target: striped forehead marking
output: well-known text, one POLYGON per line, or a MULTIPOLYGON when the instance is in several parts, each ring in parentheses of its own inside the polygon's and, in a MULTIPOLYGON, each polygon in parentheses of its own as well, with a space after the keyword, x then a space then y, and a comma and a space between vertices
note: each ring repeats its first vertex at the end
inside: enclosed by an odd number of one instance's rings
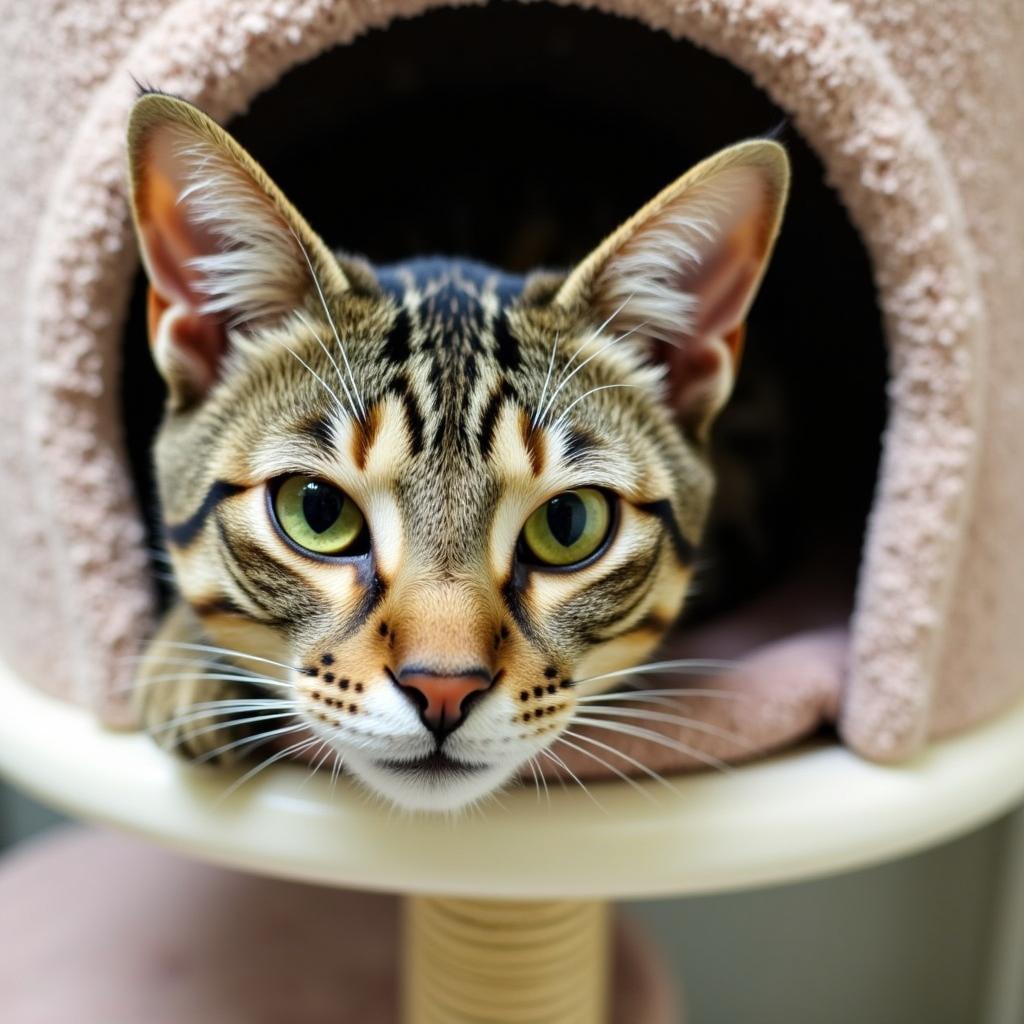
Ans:
POLYGON ((404 368, 402 395, 408 406, 410 425, 419 442, 414 449, 430 448, 435 454, 454 449, 467 456, 488 449, 490 429, 486 423, 496 412, 495 394, 513 395, 505 375, 521 366, 519 343, 509 326, 506 311, 521 295, 525 280, 470 261, 436 258, 416 260, 379 268, 376 275, 383 291, 394 300, 397 309, 382 351, 387 359, 404 368))

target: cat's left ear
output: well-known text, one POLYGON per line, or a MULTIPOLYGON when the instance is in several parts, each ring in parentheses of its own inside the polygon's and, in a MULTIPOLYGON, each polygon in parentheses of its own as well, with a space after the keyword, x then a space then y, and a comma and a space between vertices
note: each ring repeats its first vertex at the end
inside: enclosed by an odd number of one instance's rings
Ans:
POLYGON ((228 133, 191 104, 156 92, 137 99, 129 120, 128 151, 133 211, 142 257, 150 282, 148 314, 150 341, 154 359, 175 398, 182 404, 202 398, 216 380, 228 348, 228 331, 232 328, 256 328, 274 323, 302 305, 315 287, 312 273, 332 295, 348 288, 343 272, 324 244, 257 163, 228 133))
POLYGON ((704 161, 667 188, 600 245, 568 277, 554 300, 570 308, 584 306, 598 323, 612 317, 609 329, 618 335, 633 331, 667 367, 670 395, 684 428, 702 439, 731 391, 742 352, 745 318, 765 270, 780 224, 789 184, 789 163, 785 150, 775 142, 756 140, 735 145, 704 161))

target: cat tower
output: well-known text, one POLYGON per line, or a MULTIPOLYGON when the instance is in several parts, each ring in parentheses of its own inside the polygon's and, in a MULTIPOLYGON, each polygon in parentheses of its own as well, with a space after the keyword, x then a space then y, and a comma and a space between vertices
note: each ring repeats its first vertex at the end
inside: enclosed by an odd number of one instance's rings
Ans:
MULTIPOLYGON (((532 1020, 529 999, 501 1016, 486 1016, 479 1001, 496 998, 486 954, 454 995, 440 975, 490 934, 527 934, 567 965, 558 977, 522 969, 555 1002, 569 991, 591 994, 559 1020, 598 1021, 607 921, 598 901, 616 896, 723 889, 835 870, 915 848, 983 820, 1014 803, 1024 785, 1024 717, 1012 707, 1024 690, 1024 581, 1019 550, 1024 534, 1024 463, 1016 450, 1024 429, 1024 260, 1023 27, 1013 5, 915 0, 783 3, 778 0, 599 0, 582 6, 628 19, 717 55, 750 77, 792 120, 793 130, 820 160, 870 259, 886 339, 888 416, 850 619, 780 637, 751 655, 741 683, 785 695, 774 714, 738 721, 747 754, 774 750, 834 721, 845 745, 813 744, 723 778, 695 775, 653 810, 626 783, 600 784, 601 813, 580 793, 551 793, 557 817, 516 792, 504 815, 460 827, 460 843, 488 867, 452 869, 452 832, 442 824, 397 822, 310 783, 298 796, 298 768, 270 774, 227 822, 205 779, 177 769, 135 733, 125 697, 131 661, 151 629, 157 605, 121 393, 125 320, 137 267, 125 191, 123 136, 136 78, 191 100, 225 124, 301 64, 443 4, 427 1, 138 0, 110 7, 49 1, 4 10, 6 116, 0 124, 0 176, 7 229, 2 237, 0 463, 8 504, 0 542, 4 715, 0 717, 0 766, 29 788, 87 816, 121 823, 223 863, 323 882, 462 899, 414 901, 408 918, 410 1021, 452 1020, 451 999, 478 1007, 464 1019, 532 1020), (545 844, 547 871, 509 858, 525 835, 545 844), (638 847, 650 852, 642 878, 625 870, 638 847), (495 899, 546 901, 521 915, 495 899), (422 853, 413 871, 402 856, 413 844, 422 853), (833 800, 840 785, 862 814, 833 800)), ((662 755, 660 771, 684 765, 662 755)), ((828 262, 827 238, 813 260, 828 262)))

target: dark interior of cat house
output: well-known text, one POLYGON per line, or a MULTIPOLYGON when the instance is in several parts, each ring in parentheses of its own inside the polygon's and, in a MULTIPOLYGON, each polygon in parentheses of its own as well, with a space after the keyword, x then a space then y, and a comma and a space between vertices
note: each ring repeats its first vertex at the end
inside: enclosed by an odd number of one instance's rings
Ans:
MULTIPOLYGON (((719 423, 716 439, 721 485, 704 560, 720 558, 724 573, 703 572, 690 613, 718 656, 741 656, 748 645, 848 618, 852 606, 860 548, 875 483, 885 416, 886 355, 883 332, 865 250, 815 157, 781 111, 741 72, 727 62, 637 23, 571 7, 511 5, 438 11, 379 30, 291 71, 229 126, 330 245, 383 263, 434 252, 472 257, 512 271, 569 266, 664 186, 702 158, 739 139, 770 134, 786 144, 794 164, 793 188, 782 235, 748 324, 746 354, 735 399, 719 423)), ((127 326, 123 397, 131 461, 156 547, 158 543, 148 451, 160 414, 163 392, 145 346, 144 280, 139 276, 127 326)))

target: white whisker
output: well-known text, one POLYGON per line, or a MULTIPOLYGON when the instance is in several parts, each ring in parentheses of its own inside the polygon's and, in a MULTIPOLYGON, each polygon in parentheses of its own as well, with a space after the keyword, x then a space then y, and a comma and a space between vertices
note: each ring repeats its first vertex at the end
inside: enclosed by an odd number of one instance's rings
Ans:
POLYGON ((639 387, 639 385, 623 383, 615 383, 592 388, 574 400, 559 416, 552 425, 552 430, 556 430, 559 426, 566 418, 574 407, 586 398, 601 391, 612 389, 634 389, 639 387))
MULTIPOLYGON (((608 327, 634 296, 630 295, 613 311, 607 319, 588 336, 586 340, 579 345, 562 368, 559 377, 559 385, 564 379, 565 375, 574 364, 580 353, 608 327)), ((543 424, 547 412, 550 407, 550 401, 541 412, 538 423, 543 424)))
POLYGON ((313 779, 330 755, 333 749, 328 739, 324 739, 314 752, 310 755, 311 769, 299 787, 300 790, 313 779))
POLYGON ((338 345, 350 379, 353 390, 364 420, 366 416, 366 408, 355 381, 345 347, 332 316, 322 288, 311 259, 304 245, 293 230, 292 232, 308 268, 324 312, 338 345))
POLYGON ((547 780, 542 767, 537 760, 537 756, 535 755, 529 759, 530 766, 534 769, 536 777, 538 777, 543 788, 545 799, 548 807, 550 810, 551 803, 550 792, 547 780))
POLYGON ((220 730, 232 729, 243 725, 285 718, 294 718, 295 714, 292 710, 276 713, 267 713, 212 723, 192 731, 183 736, 182 740, 187 742, 199 736, 220 730))
POLYGON ((239 788, 255 776, 271 765, 288 756, 294 756, 317 743, 317 738, 313 737, 296 743, 276 753, 251 769, 229 786, 221 796, 220 801, 226 799, 239 788))
POLYGON ((597 338, 608 327, 612 324, 617 317, 634 297, 635 293, 630 293, 613 311, 589 336, 576 350, 563 368, 562 373, 566 373, 573 364, 581 351, 597 338))
POLYGON ((715 659, 677 659, 643 664, 624 669, 584 678, 575 681, 577 686, 588 683, 626 676, 672 671, 677 674, 702 675, 725 672, 737 668, 738 662, 715 659))
POLYGON ((171 719, 145 730, 152 735, 197 719, 216 717, 230 713, 262 710, 275 711, 290 707, 297 708, 297 704, 274 699, 266 701, 242 701, 206 702, 196 705, 189 705, 187 710, 171 719))
POLYGON ((556 333, 550 356, 547 373, 540 397, 535 408, 534 415, 531 422, 531 430, 535 429, 539 422, 540 413, 544 404, 553 369, 555 357, 560 339, 560 334, 556 333))
POLYGON ((220 700, 212 700, 195 703, 187 705, 190 711, 208 711, 223 707, 272 707, 276 708, 287 707, 299 707, 298 702, 277 697, 261 698, 232 698, 220 700))
POLYGON ((691 730, 722 739, 741 747, 752 749, 738 734, 699 720, 679 715, 671 715, 645 709, 617 708, 603 708, 599 706, 591 706, 583 713, 574 716, 575 720, 584 721, 593 721, 592 715, 639 719, 647 721, 678 725, 691 730))
POLYGON ((658 703, 670 706, 678 706, 678 698, 685 697, 734 700, 745 700, 753 698, 752 694, 734 691, 693 688, 678 688, 680 689, 618 691, 593 694, 577 698, 578 703, 584 704, 603 701, 634 701, 638 703, 658 703))
POLYGON ((276 677, 270 677, 253 669, 227 662, 222 658, 200 658, 165 656, 157 659, 151 653, 141 656, 133 656, 120 659, 121 663, 128 663, 143 666, 184 666, 199 667, 204 669, 229 670, 233 673, 238 673, 250 678, 268 680, 274 682, 284 682, 276 677))
POLYGON ((534 758, 530 758, 526 763, 529 768, 530 768, 535 786, 537 801, 540 802, 541 794, 540 782, 534 758))
POLYGON ((282 342, 282 347, 298 361, 315 379, 324 389, 334 402, 337 411, 343 419, 348 413, 340 399, 318 373, 314 370, 286 343, 282 342))
POLYGON ((296 310, 294 314, 307 329, 327 357, 334 369, 339 381, 344 391, 352 418, 358 420, 360 416, 356 408, 355 403, 341 370, 333 356, 320 338, 319 333, 300 310, 296 310))
POLYGON ((337 782, 343 767, 343 760, 339 752, 335 747, 334 752, 334 762, 330 776, 332 792, 336 789, 337 782))
POLYGON ((571 777, 587 795, 590 800, 603 812, 608 813, 606 809, 588 788, 559 756, 549 749, 545 749, 539 752, 544 756, 548 758, 571 777))
POLYGON ((612 338, 599 349, 592 353, 561 380, 557 387, 553 392, 545 410, 545 414, 552 408, 560 392, 573 378, 577 374, 584 369, 589 362, 598 357, 611 347, 634 334, 648 324, 645 322, 620 335, 612 338))
POLYGON ((125 689, 130 690, 141 689, 152 685, 174 681, 189 680, 216 682, 234 682, 272 689, 284 689, 290 691, 295 690, 291 684, 272 680, 253 678, 248 676, 225 673, 191 672, 179 672, 148 677, 144 680, 133 684, 125 689))
POLYGON ((555 742, 562 743, 586 757, 594 761, 611 772, 634 789, 642 794, 646 799, 657 802, 653 795, 641 786, 638 782, 610 763, 596 754, 567 739, 562 735, 557 738, 555 742))
POLYGON ((667 788, 675 794, 679 794, 678 788, 665 777, 637 759, 614 747, 592 737, 566 729, 564 734, 572 736, 578 740, 592 744, 613 754, 633 765, 649 777, 667 788))
POLYGON ((262 733, 255 736, 239 739, 210 751, 195 760, 198 765, 213 759, 221 754, 238 747, 250 744, 256 745, 266 742, 275 737, 307 728, 305 724, 300 723, 295 725, 279 728, 266 733, 262 733))
POLYGON ((179 648, 223 655, 233 658, 267 664, 293 672, 297 671, 295 666, 269 659, 265 657, 255 656, 239 650, 202 644, 198 644, 178 641, 162 641, 153 646, 164 645, 179 648))
POLYGON ((733 770, 727 763, 713 756, 679 741, 672 739, 657 731, 645 729, 619 722, 610 722, 596 719, 582 722, 587 728, 597 728, 650 741, 698 760, 725 773, 729 773, 733 770))

